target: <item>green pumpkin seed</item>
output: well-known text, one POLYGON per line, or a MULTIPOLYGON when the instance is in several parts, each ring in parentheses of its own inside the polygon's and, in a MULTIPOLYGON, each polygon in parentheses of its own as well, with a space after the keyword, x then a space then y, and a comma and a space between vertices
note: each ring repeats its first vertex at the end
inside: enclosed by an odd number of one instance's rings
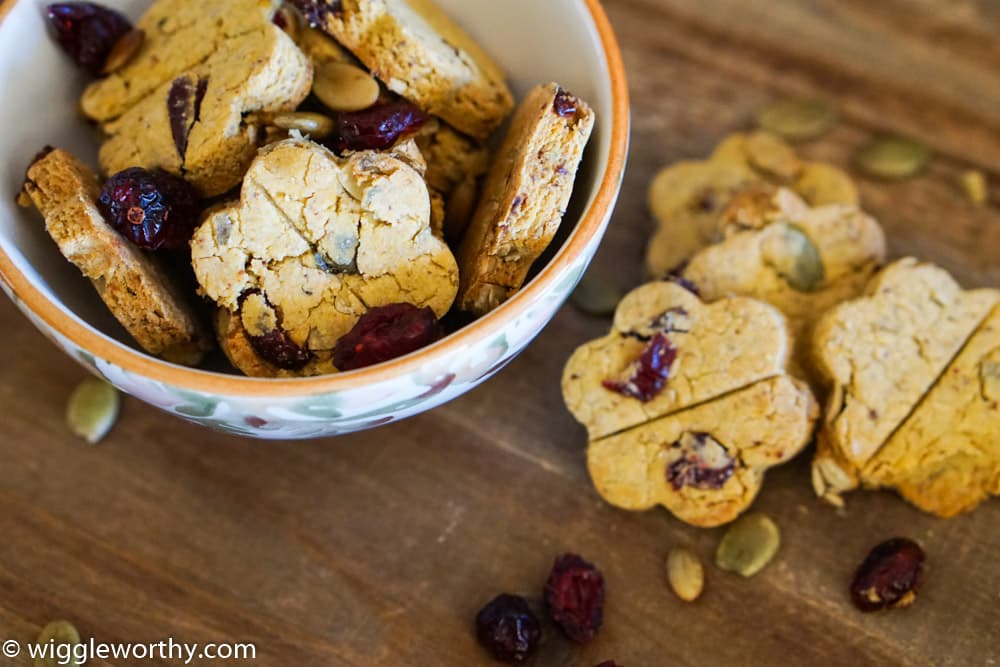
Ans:
POLYGON ((821 101, 816 100, 782 99, 770 103, 761 108, 756 115, 756 122, 759 127, 792 142, 806 141, 817 138, 828 131, 836 123, 837 113, 833 107, 821 101))
POLYGON ((931 152, 927 146, 917 141, 897 136, 888 136, 874 139, 860 148, 855 154, 854 163, 862 172, 871 177, 889 180, 902 180, 913 177, 923 171, 930 162, 931 152))
POLYGON ((37 638, 37 644, 52 644, 54 648, 65 644, 72 648, 58 651, 59 655, 69 655, 65 660, 49 652, 47 657, 34 659, 34 667, 61 667, 72 666, 77 667, 84 664, 84 660, 82 656, 75 655, 72 647, 81 645, 81 638, 78 631, 70 622, 63 620, 57 620, 49 623, 42 629, 37 638))
POLYGON ((825 280, 825 272, 820 253, 817 247, 801 228, 793 225, 784 225, 782 236, 779 241, 780 245, 777 251, 766 255, 766 260, 793 289, 802 292, 812 292, 819 288, 825 280))
POLYGON ((967 170, 961 174, 959 183, 963 192, 970 202, 978 206, 984 205, 988 199, 988 187, 986 177, 982 171, 976 170, 967 170))
POLYGON ((612 317, 623 296, 622 292, 606 280, 595 275, 586 274, 572 294, 571 300, 575 307, 585 314, 596 317, 612 317))
POLYGON ((668 580, 675 594, 682 600, 686 602, 691 602, 698 598, 702 592, 704 585, 704 572, 700 559, 691 550, 681 547, 670 550, 666 561, 668 580))
POLYGON ((113 386, 102 380, 95 378, 88 378, 78 385, 69 398, 66 411, 67 423, 74 434, 84 439, 90 444, 95 444, 105 437, 115 423, 120 407, 120 394, 113 386))
POLYGON ((716 552, 716 564, 720 569, 737 573, 745 577, 751 577, 765 567, 775 557, 780 545, 780 532, 776 524, 767 516, 761 513, 755 513, 741 517, 731 525, 721 540, 716 552))

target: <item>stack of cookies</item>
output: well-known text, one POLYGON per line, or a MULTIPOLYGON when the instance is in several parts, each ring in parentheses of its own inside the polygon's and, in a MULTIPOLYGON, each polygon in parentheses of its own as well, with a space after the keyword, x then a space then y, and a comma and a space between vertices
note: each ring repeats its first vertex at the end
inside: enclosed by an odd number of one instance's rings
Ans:
POLYGON ((658 503, 689 524, 711 526, 730 521, 752 503, 765 469, 790 459, 811 441, 818 412, 813 396, 827 399, 811 474, 817 495, 834 505, 843 505, 842 494, 859 487, 894 488, 916 506, 945 518, 970 509, 1000 489, 1000 291, 987 289, 964 292, 944 270, 907 258, 886 266, 886 241, 881 225, 858 207, 858 194, 849 176, 832 165, 802 161, 778 136, 759 131, 727 137, 708 160, 680 162, 661 171, 650 187, 650 205, 659 225, 647 248, 647 268, 661 280, 638 288, 619 304, 611 334, 580 347, 566 365, 562 389, 568 408, 589 431, 588 466, 597 491, 612 504, 635 511, 658 503))
MULTIPOLYGON (((105 75, 86 87, 81 102, 82 113, 104 130, 98 159, 105 181, 65 150, 44 150, 28 169, 24 194, 40 211, 64 255, 91 279, 106 304, 144 350, 180 364, 197 364, 210 345, 191 294, 182 294, 183 277, 166 269, 180 254, 193 271, 199 295, 213 307, 215 338, 236 369, 253 376, 307 376, 335 372, 393 358, 434 340, 439 320, 455 308, 477 317, 490 312, 519 290, 561 223, 595 118, 590 106, 555 83, 535 87, 516 108, 500 66, 432 2, 418 0, 156 0, 125 38, 110 47, 105 75), (494 153, 489 149, 495 132, 510 119, 510 128, 494 153), (365 350, 341 350, 349 339, 352 348, 382 336, 365 350), (199 202, 193 215, 178 200, 199 202)), ((129 24, 116 11, 91 6, 49 9, 62 46, 129 24)))

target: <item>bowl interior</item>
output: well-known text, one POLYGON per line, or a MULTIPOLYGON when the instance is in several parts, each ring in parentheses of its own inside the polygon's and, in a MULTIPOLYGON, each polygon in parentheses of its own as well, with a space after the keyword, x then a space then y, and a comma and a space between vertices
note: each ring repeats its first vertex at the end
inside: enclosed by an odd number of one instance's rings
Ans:
MULTIPOLYGON (((88 282, 63 258, 45 232, 43 222, 35 212, 19 208, 14 202, 31 158, 46 144, 66 148, 96 167, 99 132, 77 114, 79 96, 88 79, 77 71, 46 32, 43 16, 44 2, 36 0, 8 0, 8 12, 0 24, 0 127, 8 128, 0 152, 0 246, 17 269, 62 311, 120 345, 136 348, 131 340, 106 309, 88 282)), ((584 0, 438 0, 439 4, 483 45, 504 67, 518 100, 534 85, 554 80, 588 101, 596 110, 597 122, 561 233, 551 252, 541 261, 547 261, 564 242, 592 202, 605 173, 611 149, 612 83, 597 29, 584 0)), ((134 19, 140 15, 150 0, 103 0, 104 4, 121 9, 134 19)), ((502 307, 490 316, 502 316, 502 307)))

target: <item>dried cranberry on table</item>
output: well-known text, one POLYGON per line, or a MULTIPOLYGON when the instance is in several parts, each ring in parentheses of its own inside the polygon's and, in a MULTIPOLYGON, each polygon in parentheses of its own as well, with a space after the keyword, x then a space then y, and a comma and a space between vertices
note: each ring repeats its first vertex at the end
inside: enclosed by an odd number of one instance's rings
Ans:
POLYGON ((629 369, 630 375, 624 379, 607 379, 602 382, 603 388, 646 402, 655 398, 664 387, 669 377, 671 367, 676 359, 677 349, 665 334, 658 332, 653 337, 637 360, 629 369))
POLYGON ((398 303, 372 309, 363 315, 352 329, 338 341, 334 349, 334 365, 341 371, 353 370, 384 362, 417 350, 438 340, 442 334, 441 326, 431 308, 420 308, 407 303, 398 303))
POLYGON ((855 605, 860 611, 869 612, 892 608, 900 608, 912 604, 916 597, 916 593, 922 582, 925 557, 924 550, 915 542, 905 538, 893 538, 874 547, 856 571, 850 587, 850 592, 855 605))
POLYGON ((178 177, 161 171, 150 171, 140 167, 132 167, 114 175, 103 185, 98 200, 98 207, 106 219, 115 229, 138 247, 152 251, 163 249, 182 249, 187 247, 199 220, 201 209, 198 196, 193 187, 178 177))
POLYGON ((537 648, 541 637, 541 627, 537 618, 531 610, 524 598, 509 594, 501 594, 485 605, 477 614, 475 623, 478 642, 498 660, 509 662, 522 662, 532 655, 537 648))
POLYGON ((46 9, 46 17, 55 34, 57 42, 78 66, 95 76, 101 75, 108 57, 117 41, 132 30, 132 25, 126 17, 118 12, 94 3, 79 2, 49 4, 46 9))
POLYGON ((361 111, 340 113, 336 115, 334 132, 322 142, 336 153, 341 154, 350 151, 373 150, 383 150, 391 147, 404 137, 416 132, 431 119, 428 115, 405 100, 400 99, 386 102, 381 102, 361 111))
POLYGON ((607 660, 595 666, 598 667, 624 667, 619 665, 613 660, 607 660))
POLYGON ((594 638, 602 625, 605 588, 602 574, 594 565, 575 554, 563 554, 556 559, 544 589, 544 600, 552 619, 569 638, 579 643, 586 643, 594 638))

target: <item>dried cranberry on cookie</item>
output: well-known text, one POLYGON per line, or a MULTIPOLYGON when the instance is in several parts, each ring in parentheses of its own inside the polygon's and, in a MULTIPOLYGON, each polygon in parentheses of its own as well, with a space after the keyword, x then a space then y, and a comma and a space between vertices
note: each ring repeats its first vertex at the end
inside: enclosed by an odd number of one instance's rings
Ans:
POLYGON ((164 170, 186 179, 207 197, 221 194, 237 186, 257 151, 261 128, 253 122, 255 112, 293 110, 308 95, 312 81, 312 65, 289 36, 271 21, 279 3, 254 0, 157 0, 136 24, 146 34, 144 45, 123 68, 87 87, 81 103, 84 114, 100 123, 107 136, 98 155, 102 169, 109 174, 134 166, 164 170))
POLYGON ((791 347, 784 318, 775 307, 747 298, 724 299, 708 305, 684 287, 672 282, 656 282, 636 289, 619 304, 610 335, 579 347, 565 367, 562 388, 567 407, 589 432, 588 465, 596 490, 609 502, 624 509, 641 510, 659 503, 686 522, 707 527, 731 521, 749 506, 759 489, 764 471, 793 457, 808 444, 818 409, 809 388, 784 374, 791 347))

